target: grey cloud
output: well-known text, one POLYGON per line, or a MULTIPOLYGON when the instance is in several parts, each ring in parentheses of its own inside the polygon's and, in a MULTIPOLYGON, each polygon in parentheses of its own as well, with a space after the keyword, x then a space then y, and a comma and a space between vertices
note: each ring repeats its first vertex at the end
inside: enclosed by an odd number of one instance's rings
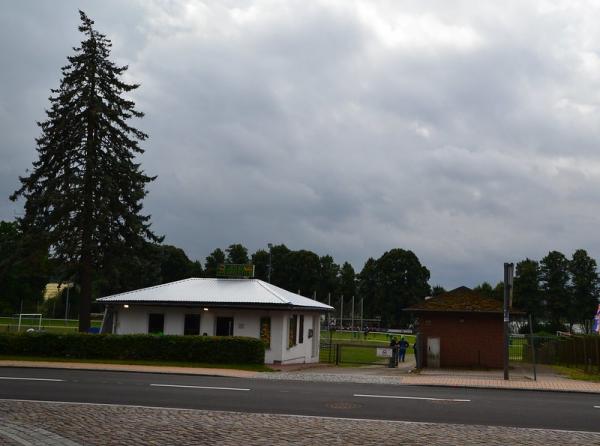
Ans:
MULTIPOLYGON (((594 211, 600 178, 597 78, 593 74, 596 33, 586 6, 554 11, 536 3, 509 2, 508 6, 467 2, 407 2, 400 9, 395 2, 182 2, 73 2, 3 5, 0 17, 0 50, 9 64, 0 73, 1 195, 8 196, 34 157, 35 120, 42 119, 49 89, 58 86, 60 66, 78 41, 76 8, 84 8, 114 43, 113 53, 118 63, 129 64, 128 79, 143 84, 133 97, 147 117, 135 124, 150 134, 141 161, 146 172, 158 175, 144 206, 153 216, 155 230, 196 258, 204 258, 212 249, 240 241, 254 251, 270 242, 332 254, 339 263, 349 259, 359 271, 364 261, 394 247, 412 249, 432 272, 432 283, 450 286, 500 280, 502 261, 541 257, 554 248, 569 254, 581 246, 600 256, 600 244, 594 240, 598 221, 594 211)), ((0 218, 11 218, 20 207, 0 200, 0 218)))

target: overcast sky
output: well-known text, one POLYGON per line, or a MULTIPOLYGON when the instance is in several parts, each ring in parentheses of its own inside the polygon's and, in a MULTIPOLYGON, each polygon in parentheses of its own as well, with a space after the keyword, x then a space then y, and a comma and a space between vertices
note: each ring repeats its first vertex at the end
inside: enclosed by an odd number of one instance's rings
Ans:
POLYGON ((502 262, 530 258, 539 259, 555 248, 570 256, 576 248, 585 248, 594 258, 600 256, 600 35, 598 2, 565 1, 349 1, 233 1, 112 1, 13 1, 0 4, 0 219, 12 220, 23 208, 7 199, 35 157, 36 121, 43 120, 50 89, 59 86, 60 68, 81 40, 77 8, 83 9, 113 42, 113 60, 130 66, 126 80, 142 83, 134 98, 146 117, 134 124, 151 135, 141 162, 147 174, 158 175, 145 202, 145 211, 151 214, 155 231, 166 236, 165 242, 183 248, 192 259, 203 259, 215 248, 241 242, 252 252, 270 242, 332 255, 338 262, 350 261, 359 272, 366 260, 393 248, 411 249, 432 272, 431 283, 450 287, 502 280, 502 262))

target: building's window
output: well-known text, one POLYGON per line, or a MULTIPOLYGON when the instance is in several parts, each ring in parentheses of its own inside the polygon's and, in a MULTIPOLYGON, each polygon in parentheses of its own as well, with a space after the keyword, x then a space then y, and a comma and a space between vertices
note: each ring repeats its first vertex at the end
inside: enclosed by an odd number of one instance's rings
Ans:
POLYGON ((288 348, 291 348, 297 344, 297 324, 298 316, 294 315, 290 317, 288 327, 288 348))
POLYGON ((300 315, 299 318, 299 343, 302 344, 304 339, 304 315, 300 315))
POLYGON ((260 338, 265 344, 265 348, 269 349, 271 342, 271 318, 267 317, 260 318, 260 338))
POLYGON ((200 314, 186 314, 184 321, 184 335, 200 335, 200 314))
POLYGON ((164 314, 151 313, 153 314, 149 314, 148 325, 148 334, 162 334, 164 331, 164 314))
POLYGON ((216 322, 216 336, 233 336, 234 321, 233 317, 217 317, 216 322))

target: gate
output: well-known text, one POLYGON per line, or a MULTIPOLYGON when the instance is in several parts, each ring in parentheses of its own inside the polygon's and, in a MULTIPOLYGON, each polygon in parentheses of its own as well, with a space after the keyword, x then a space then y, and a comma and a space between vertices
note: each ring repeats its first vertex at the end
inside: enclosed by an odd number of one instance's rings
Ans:
POLYGON ((390 357, 386 356, 378 356, 378 353, 382 354, 386 354, 385 350, 389 350, 388 346, 384 344, 378 345, 370 345, 347 343, 333 343, 323 342, 321 345, 321 353, 320 358, 321 362, 326 362, 333 363, 337 365, 349 364, 360 365, 377 365, 388 366, 390 357))

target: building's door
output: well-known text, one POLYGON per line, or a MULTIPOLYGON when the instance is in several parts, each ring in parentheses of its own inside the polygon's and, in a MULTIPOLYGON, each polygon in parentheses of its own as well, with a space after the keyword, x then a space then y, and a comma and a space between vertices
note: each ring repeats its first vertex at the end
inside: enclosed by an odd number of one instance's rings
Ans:
POLYGON ((318 356, 319 352, 319 341, 320 333, 319 334, 320 327, 320 316, 316 314, 312 316, 313 325, 312 323, 312 353, 311 357, 314 358, 318 356))
POLYGON ((427 366, 433 368, 440 368, 440 338, 427 338, 427 366))
POLYGON ((233 327, 234 319, 231 317, 216 317, 216 336, 233 336, 233 327))

